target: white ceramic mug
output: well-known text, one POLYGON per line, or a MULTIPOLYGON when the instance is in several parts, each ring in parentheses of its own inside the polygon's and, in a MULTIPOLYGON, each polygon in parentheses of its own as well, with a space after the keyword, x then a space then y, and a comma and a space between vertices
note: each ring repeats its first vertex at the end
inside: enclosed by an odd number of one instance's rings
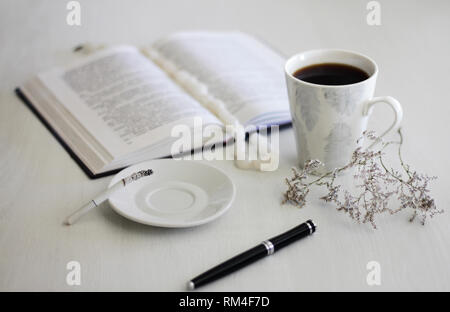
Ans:
POLYGON ((377 78, 378 68, 375 62, 368 57, 358 53, 342 50, 322 49, 324 50, 312 50, 294 55, 286 62, 285 73, 290 104, 290 108, 296 140, 299 164, 302 168, 305 161, 311 159, 318 159, 326 165, 320 172, 340 167, 350 161, 352 152, 357 146, 357 141, 366 129, 368 118, 375 104, 383 102, 388 104, 392 107, 395 114, 395 121, 381 136, 385 135, 390 131, 398 128, 402 119, 402 108, 398 101, 389 96, 379 97, 373 97, 377 78), (297 79, 293 75, 297 70, 308 66, 322 63, 335 63, 351 65, 363 70, 368 74, 369 78, 356 83, 344 85, 323 85, 310 83, 297 79))

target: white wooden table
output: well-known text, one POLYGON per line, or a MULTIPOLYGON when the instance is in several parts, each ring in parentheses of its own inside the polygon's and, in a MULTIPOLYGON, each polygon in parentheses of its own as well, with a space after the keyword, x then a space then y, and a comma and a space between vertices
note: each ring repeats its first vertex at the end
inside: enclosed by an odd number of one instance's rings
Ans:
MULTIPOLYGON (((381 1, 381 26, 369 26, 366 22, 366 1, 269 1, 81 1, 82 26, 67 26, 65 1, 31 1, 5 0, 0 4, 0 291, 39 290, 45 291, 114 290, 171 291, 184 290, 187 280, 225 259, 311 217, 318 225, 318 233, 272 256, 203 289, 212 291, 249 290, 287 291, 309 291, 450 290, 450 139, 450 104, 448 95, 450 66, 450 1, 381 1), (237 197, 230 211, 213 223, 195 228, 176 230, 150 227, 134 223, 119 216, 105 204, 71 227, 61 224, 65 217, 105 187, 111 177, 90 181, 43 125, 13 93, 13 89, 35 73, 64 62, 74 46, 84 41, 112 44, 124 42, 143 46, 170 32, 183 29, 242 30, 258 35, 287 55, 311 48, 334 47, 356 50, 371 56, 379 63, 380 73, 376 95, 394 95, 404 106, 405 159, 418 170, 440 177, 431 188, 439 207, 448 210, 424 226, 408 223, 408 213, 382 219, 376 232, 369 226, 356 224, 333 208, 314 200, 302 209, 280 204, 284 178, 296 161, 292 128, 281 133, 281 156, 280 170, 267 173, 240 171, 229 161, 210 163, 227 171, 237 187, 237 197), (81 264, 81 286, 66 285, 66 264, 73 259, 81 264), (373 260, 379 262, 381 269, 381 286, 369 286, 366 281, 367 263, 373 260)), ((380 130, 390 122, 387 108, 376 109, 371 127, 380 130)))

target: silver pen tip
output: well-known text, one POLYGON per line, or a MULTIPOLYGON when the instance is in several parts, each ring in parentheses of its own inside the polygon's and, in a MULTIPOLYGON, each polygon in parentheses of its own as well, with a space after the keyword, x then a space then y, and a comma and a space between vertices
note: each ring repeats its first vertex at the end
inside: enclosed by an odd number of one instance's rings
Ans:
POLYGON ((189 281, 187 285, 187 288, 190 290, 194 290, 195 288, 195 284, 191 281, 189 281))

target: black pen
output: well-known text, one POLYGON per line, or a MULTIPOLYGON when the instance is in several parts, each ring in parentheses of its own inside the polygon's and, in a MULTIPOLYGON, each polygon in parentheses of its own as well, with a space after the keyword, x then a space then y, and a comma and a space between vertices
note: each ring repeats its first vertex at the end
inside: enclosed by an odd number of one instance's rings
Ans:
POLYGON ((226 261, 218 265, 189 281, 188 286, 191 290, 216 280, 250 264, 260 259, 270 255, 293 242, 310 235, 316 231, 316 225, 310 220, 309 220, 283 233, 268 240, 264 241, 260 244, 226 261))

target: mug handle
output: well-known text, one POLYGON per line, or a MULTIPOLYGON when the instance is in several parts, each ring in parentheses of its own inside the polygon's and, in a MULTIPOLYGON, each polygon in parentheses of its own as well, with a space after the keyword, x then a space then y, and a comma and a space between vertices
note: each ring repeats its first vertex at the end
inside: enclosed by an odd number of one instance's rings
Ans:
MULTIPOLYGON (((395 114, 395 118, 393 124, 385 131, 379 137, 380 139, 392 130, 398 129, 402 120, 403 116, 403 110, 399 102, 394 98, 390 96, 385 96, 383 97, 376 97, 368 101, 365 105, 363 111, 363 116, 369 116, 371 113, 375 104, 381 103, 385 103, 389 105, 393 110, 395 114)), ((376 140, 367 148, 370 148, 380 140, 376 140)))

